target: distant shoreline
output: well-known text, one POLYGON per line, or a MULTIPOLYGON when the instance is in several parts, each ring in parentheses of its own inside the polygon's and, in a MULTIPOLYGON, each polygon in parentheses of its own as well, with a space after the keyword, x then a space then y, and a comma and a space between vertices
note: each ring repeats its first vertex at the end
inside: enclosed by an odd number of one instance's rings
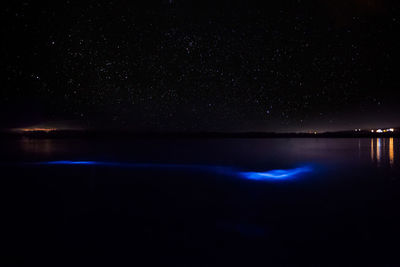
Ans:
POLYGON ((400 131, 394 132, 379 133, 346 131, 340 132, 310 133, 275 133, 253 132, 234 133, 218 132, 147 132, 125 132, 103 131, 63 131, 52 131, 46 132, 42 131, 20 132, 0 132, 0 137, 5 138, 48 138, 53 139, 64 138, 101 139, 119 138, 122 139, 212 139, 235 138, 377 138, 400 137, 400 131))

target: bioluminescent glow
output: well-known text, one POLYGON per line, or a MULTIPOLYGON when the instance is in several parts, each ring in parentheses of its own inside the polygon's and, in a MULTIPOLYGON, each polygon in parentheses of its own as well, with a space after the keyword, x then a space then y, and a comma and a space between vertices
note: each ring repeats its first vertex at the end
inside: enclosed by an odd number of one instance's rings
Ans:
POLYGON ((55 165, 95 165, 99 164, 99 162, 93 161, 53 161, 49 162, 45 162, 44 164, 55 165))
POLYGON ((230 167, 222 166, 199 165, 191 164, 155 163, 143 163, 123 162, 101 161, 73 161, 63 160, 61 161, 54 161, 40 162, 34 163, 40 165, 92 165, 106 167, 134 168, 161 169, 171 169, 192 170, 205 171, 224 174, 231 175, 237 172, 230 167))
POLYGON ((195 165, 185 164, 171 164, 149 163, 139 163, 119 162, 97 161, 70 161, 65 160, 61 161, 57 161, 39 162, 35 164, 46 165, 93 165, 111 167, 140 168, 169 169, 169 168, 178 169, 183 169, 198 170, 233 176, 237 176, 251 180, 258 180, 262 181, 275 180, 284 180, 293 178, 298 175, 312 171, 312 168, 309 166, 305 166, 297 168, 282 170, 284 169, 271 170, 263 172, 255 172, 239 170, 232 167, 224 166, 195 165))
POLYGON ((223 167, 213 166, 199 165, 179 164, 157 163, 140 163, 124 162, 102 161, 73 161, 63 160, 61 161, 55 161, 39 162, 35 164, 44 165, 93 165, 111 167, 139 168, 164 168, 187 169, 215 169, 228 170, 223 167))
POLYGON ((312 171, 311 167, 307 166, 303 167, 284 170, 272 170, 264 172, 241 172, 242 176, 248 179, 253 180, 281 180, 293 178, 298 175, 301 174, 312 171))

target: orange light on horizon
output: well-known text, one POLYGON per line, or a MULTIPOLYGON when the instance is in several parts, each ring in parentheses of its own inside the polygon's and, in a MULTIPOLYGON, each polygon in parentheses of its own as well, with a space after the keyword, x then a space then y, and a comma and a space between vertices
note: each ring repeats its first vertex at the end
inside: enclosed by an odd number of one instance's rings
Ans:
POLYGON ((55 131, 58 129, 54 128, 23 128, 18 130, 21 130, 19 131, 28 132, 48 132, 55 131))

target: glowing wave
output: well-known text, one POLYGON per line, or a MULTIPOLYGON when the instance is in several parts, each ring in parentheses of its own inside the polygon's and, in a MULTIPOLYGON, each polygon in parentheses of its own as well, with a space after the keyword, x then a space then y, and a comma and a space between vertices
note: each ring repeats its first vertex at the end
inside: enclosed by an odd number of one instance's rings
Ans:
POLYGON ((246 178, 252 180, 281 180, 293 178, 298 175, 312 171, 311 167, 307 166, 303 167, 284 170, 272 170, 265 172, 242 172, 241 175, 246 178))
POLYGON ((49 162, 45 162, 42 164, 55 165, 98 165, 101 163, 94 161, 51 161, 49 162))
POLYGON ((253 180, 258 180, 262 181, 271 180, 284 180, 291 179, 297 176, 306 173, 314 171, 310 166, 305 166, 297 168, 289 169, 281 169, 271 170, 263 172, 248 172, 240 171, 230 167, 215 166, 197 165, 173 164, 140 163, 129 163, 115 162, 93 161, 68 161, 65 160, 61 161, 56 161, 40 162, 36 164, 55 165, 94 165, 114 167, 148 168, 163 168, 186 169, 191 169, 207 171, 229 175, 239 176, 246 179, 253 180))

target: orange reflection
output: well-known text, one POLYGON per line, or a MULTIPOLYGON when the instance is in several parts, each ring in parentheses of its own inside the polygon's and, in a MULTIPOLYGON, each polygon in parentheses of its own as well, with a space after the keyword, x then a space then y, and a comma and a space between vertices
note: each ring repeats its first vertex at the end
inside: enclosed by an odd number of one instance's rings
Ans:
POLYGON ((393 138, 392 136, 389 140, 389 157, 390 165, 393 166, 394 162, 394 143, 393 138))
POLYGON ((22 138, 20 144, 21 144, 21 148, 24 152, 28 153, 41 154, 51 154, 54 149, 54 144, 53 140, 49 139, 38 139, 22 138))
POLYGON ((370 155, 371 153, 371 161, 373 162, 375 157, 374 152, 374 140, 375 139, 371 138, 371 145, 370 143, 371 151, 370 155))
POLYGON ((377 162, 380 163, 381 159, 381 138, 377 138, 376 147, 376 154, 377 162))

